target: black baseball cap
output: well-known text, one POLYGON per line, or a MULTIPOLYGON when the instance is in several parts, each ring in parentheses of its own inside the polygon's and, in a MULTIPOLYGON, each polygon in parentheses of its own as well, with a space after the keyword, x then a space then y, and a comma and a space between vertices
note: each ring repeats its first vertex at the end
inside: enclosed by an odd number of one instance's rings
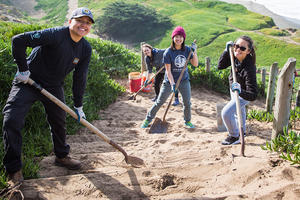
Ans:
POLYGON ((93 16, 91 12, 88 8, 82 7, 80 8, 75 9, 72 13, 71 19, 73 19, 85 16, 89 17, 92 21, 93 24, 94 22, 93 16))

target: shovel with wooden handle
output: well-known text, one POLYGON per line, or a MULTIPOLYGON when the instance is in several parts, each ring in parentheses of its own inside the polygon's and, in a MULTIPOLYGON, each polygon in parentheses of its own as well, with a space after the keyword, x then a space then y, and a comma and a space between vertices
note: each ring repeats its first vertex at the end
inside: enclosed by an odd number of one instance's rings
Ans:
MULTIPOLYGON (((128 100, 136 100, 136 97, 139 92, 143 90, 146 86, 145 85, 137 91, 134 95, 130 96, 128 100)), ((165 66, 164 66, 162 67, 150 78, 149 83, 165 68, 165 66)))
MULTIPOLYGON (((171 104, 173 99, 175 95, 174 91, 173 93, 167 107, 163 116, 163 120, 160 119, 156 117, 152 125, 149 130, 149 133, 166 133, 168 128, 168 124, 170 124, 165 120, 166 116, 171 104)), ((175 86, 175 90, 177 90, 179 86, 184 73, 186 69, 191 56, 193 52, 192 49, 191 50, 189 53, 188 57, 177 81, 175 86)), ((196 40, 194 40, 194 43, 196 43, 196 40)))
MULTIPOLYGON (((108 137, 94 126, 88 122, 88 121, 83 118, 80 118, 80 123, 82 124, 95 134, 102 138, 104 141, 111 145, 116 149, 120 151, 125 157, 126 164, 130 164, 134 167, 140 167, 144 165, 144 163, 142 159, 135 157, 127 155, 127 154, 124 149, 123 149, 117 144, 108 137)), ((70 108, 61 101, 46 90, 43 88, 38 84, 36 82, 29 78, 27 83, 31 85, 37 89, 44 95, 53 102, 61 108, 68 113, 74 118, 78 121, 78 117, 76 113, 70 108)))
MULTIPOLYGON (((239 130, 241 142, 241 154, 243 157, 245 156, 244 153, 245 148, 244 135, 242 127, 242 116, 240 102, 238 90, 237 92, 235 89, 234 94, 235 92, 236 104, 236 109, 238 118, 239 130)), ((230 55, 231 64, 232 68, 233 82, 237 82, 236 74, 236 70, 234 62, 233 49, 233 47, 230 47, 229 51, 230 55)))

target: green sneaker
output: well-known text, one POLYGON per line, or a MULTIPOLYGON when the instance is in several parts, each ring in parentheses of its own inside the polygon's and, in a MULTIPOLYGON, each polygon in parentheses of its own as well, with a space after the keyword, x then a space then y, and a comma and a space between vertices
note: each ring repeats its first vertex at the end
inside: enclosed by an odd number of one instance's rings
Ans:
POLYGON ((144 120, 143 125, 142 123, 141 128, 147 128, 149 125, 150 121, 146 120, 144 120))
POLYGON ((195 126, 189 121, 190 122, 186 122, 185 124, 186 128, 195 128, 195 126))

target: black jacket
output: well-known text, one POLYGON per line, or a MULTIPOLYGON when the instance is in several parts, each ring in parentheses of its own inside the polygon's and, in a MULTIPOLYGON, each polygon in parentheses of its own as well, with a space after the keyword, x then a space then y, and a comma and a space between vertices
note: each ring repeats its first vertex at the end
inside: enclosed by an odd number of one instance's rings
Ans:
POLYGON ((69 31, 69 27, 58 27, 37 31, 27 32, 14 36, 12 40, 12 53, 16 63, 18 66, 20 72, 28 70, 31 72, 30 77, 45 88, 52 87, 62 87, 67 74, 73 71, 73 87, 72 87, 74 99, 74 105, 79 108, 82 104, 84 91, 85 89, 88 70, 91 54, 91 45, 83 38, 77 43, 72 40, 69 31), (31 47, 34 49, 26 60, 26 47, 31 47))
MULTIPOLYGON (((241 92, 239 96, 246 100, 250 101, 254 101, 257 98, 258 90, 256 78, 256 67, 253 62, 250 55, 247 55, 245 59, 244 59, 241 64, 235 57, 234 60, 236 69, 236 73, 237 81, 241 86, 241 92)), ((220 57, 218 63, 218 69, 225 69, 230 66, 231 66, 230 56, 228 52, 224 51, 220 57)), ((233 82, 233 80, 232 69, 229 78, 230 86, 233 82)))

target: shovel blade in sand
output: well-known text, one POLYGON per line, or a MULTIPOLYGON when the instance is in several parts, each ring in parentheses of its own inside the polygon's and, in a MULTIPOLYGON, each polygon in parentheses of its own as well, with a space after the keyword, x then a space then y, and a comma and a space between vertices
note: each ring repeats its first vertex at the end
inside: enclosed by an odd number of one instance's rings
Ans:
POLYGON ((158 118, 155 118, 155 119, 151 127, 150 128, 149 133, 166 133, 168 128, 169 123, 158 118))

